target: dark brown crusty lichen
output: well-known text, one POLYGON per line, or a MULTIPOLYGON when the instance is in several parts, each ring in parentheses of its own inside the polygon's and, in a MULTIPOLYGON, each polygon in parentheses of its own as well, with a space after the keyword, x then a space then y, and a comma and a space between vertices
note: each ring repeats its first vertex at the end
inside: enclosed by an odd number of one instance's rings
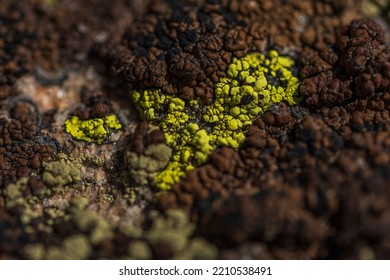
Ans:
POLYGON ((8 100, 8 104, 3 104, 8 108, 2 108, 5 114, 0 117, 0 176, 1 178, 0 185, 2 189, 8 184, 17 180, 18 177, 24 177, 29 175, 32 171, 40 169, 44 160, 56 154, 58 150, 58 144, 55 139, 42 134, 41 129, 41 120, 42 116, 39 113, 37 108, 29 101, 16 97, 8 100))
POLYGON ((313 106, 331 106, 337 104, 353 103, 357 97, 366 98, 370 109, 381 111, 385 108, 386 92, 390 84, 390 49, 384 46, 384 32, 382 28, 374 22, 366 20, 353 21, 352 26, 341 29, 336 39, 335 49, 324 45, 314 50, 308 49, 301 54, 302 66, 301 75, 303 79, 301 87, 301 92, 304 97, 307 104, 313 106))
POLYGON ((289 49, 300 50, 303 43, 310 44, 316 33, 320 34, 325 33, 333 34, 333 28, 341 24, 342 20, 347 19, 353 3, 343 4, 333 1, 301 1, 299 4, 295 1, 221 1, 189 1, 184 4, 175 4, 170 1, 152 1, 147 12, 143 14, 129 27, 122 40, 122 44, 112 49, 111 56, 115 63, 116 69, 130 82, 133 87, 158 87, 171 94, 178 94, 188 100, 199 96, 207 103, 211 103, 213 99, 213 86, 225 73, 227 66, 233 57, 241 57, 254 49, 262 51, 274 48, 284 50, 289 49))
MULTIPOLYGON (((96 46, 107 41, 119 41, 115 37, 121 34, 120 29, 128 25, 132 20, 131 10, 127 8, 126 0, 116 0, 110 3, 99 0, 75 1, 59 1, 53 5, 40 0, 29 0, 16 2, 11 0, 5 0, 0 2, 0 100, 6 98, 9 94, 9 86, 13 85, 18 78, 25 74, 35 74, 39 80, 46 84, 57 84, 64 80, 68 72, 78 68, 87 61, 89 55, 96 46)), ((134 5, 133 9, 142 8, 142 4, 134 5)))

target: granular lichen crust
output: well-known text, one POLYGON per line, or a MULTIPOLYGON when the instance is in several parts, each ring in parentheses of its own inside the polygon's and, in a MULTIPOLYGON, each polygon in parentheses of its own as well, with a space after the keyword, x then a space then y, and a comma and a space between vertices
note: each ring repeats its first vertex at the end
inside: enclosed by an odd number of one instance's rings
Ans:
POLYGON ((165 248, 165 252, 160 252, 174 259, 214 259, 217 253, 217 249, 215 245, 209 243, 202 238, 191 237, 195 229, 193 224, 189 221, 188 215, 184 212, 180 210, 170 210, 166 212, 166 216, 154 215, 152 227, 145 233, 145 236, 152 248, 159 251, 165 248))
POLYGON ((124 155, 125 163, 128 168, 129 175, 134 181, 138 185, 146 185, 152 183, 155 177, 165 168, 171 157, 171 148, 163 143, 152 145, 148 146, 142 154, 138 154, 130 150, 126 150, 124 155))
POLYGON ((72 183, 75 183, 81 180, 81 170, 80 172, 81 164, 68 159, 67 159, 65 155, 59 155, 60 159, 59 160, 50 162, 45 162, 43 165, 43 170, 42 179, 45 184, 49 187, 54 190, 59 190, 63 187, 72 183))
POLYGON ((95 142, 99 144, 103 143, 103 141, 107 139, 109 135, 109 130, 119 130, 122 126, 118 119, 116 115, 111 114, 103 118, 94 118, 86 120, 81 120, 78 116, 73 116, 65 121, 65 126, 66 132, 72 135, 76 139, 85 141, 89 143, 91 142, 95 142))
POLYGON ((290 105, 297 105, 297 96, 298 80, 293 73, 294 62, 291 58, 281 56, 275 51, 270 51, 267 56, 260 53, 251 53, 240 59, 234 58, 227 71, 227 77, 223 78, 216 84, 214 92, 215 96, 214 102, 209 105, 204 104, 201 100, 197 99, 186 101, 178 97, 169 95, 159 90, 148 90, 132 92, 132 96, 144 119, 160 127, 166 136, 168 146, 172 147, 173 155, 166 169, 157 175, 154 185, 161 189, 168 189, 182 178, 185 172, 203 164, 207 161, 208 157, 217 146, 228 146, 238 149, 245 139, 245 129, 274 104, 285 101, 290 105))

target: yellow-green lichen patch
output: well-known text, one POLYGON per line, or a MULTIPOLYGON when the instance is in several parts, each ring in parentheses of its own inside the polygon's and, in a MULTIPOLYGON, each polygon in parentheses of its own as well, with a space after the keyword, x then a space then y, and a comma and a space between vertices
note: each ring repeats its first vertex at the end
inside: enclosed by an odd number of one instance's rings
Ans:
POLYGON ((4 190, 4 196, 6 208, 10 209, 17 206, 21 207, 23 209, 23 213, 21 213, 19 217, 21 222, 25 225, 29 224, 32 219, 39 217, 40 213, 35 209, 37 203, 39 199, 38 197, 31 194, 28 184, 29 179, 25 177, 21 177, 17 182, 7 185, 4 190))
POLYGON ((65 121, 65 128, 66 132, 70 134, 78 140, 89 142, 87 143, 94 142, 100 144, 109 137, 109 130, 119 130, 122 126, 118 119, 116 115, 111 114, 103 118, 96 118, 85 120, 81 120, 78 116, 73 116, 65 121))
MULTIPOLYGON (((46 259, 90 259, 93 255, 93 248, 105 247, 109 243, 116 249, 124 253, 119 258, 128 259, 147 259, 158 258, 181 259, 215 259, 218 253, 217 247, 201 237, 194 236, 195 226, 191 221, 187 213, 179 209, 169 210, 164 213, 152 211, 146 216, 145 226, 141 228, 127 220, 122 223, 109 223, 107 219, 100 215, 91 208, 89 198, 80 196, 73 198, 61 214, 61 218, 56 223, 66 222, 72 231, 49 245, 39 242, 39 239, 25 246, 23 252, 26 258, 35 260, 46 259), (118 237, 122 240, 123 245, 114 241, 118 237), (124 250, 118 248, 122 246, 124 250)), ((57 213, 52 213, 54 217, 59 218, 57 213)))
POLYGON ((146 148, 146 150, 142 154, 138 154, 130 150, 125 150, 124 157, 125 161, 128 168, 128 172, 130 176, 135 183, 139 185, 145 185, 153 181, 157 174, 163 170, 166 166, 171 157, 171 148, 164 143, 159 144, 151 145, 146 148))
POLYGON ((187 214, 181 210, 176 209, 174 210, 168 210, 165 216, 157 214, 153 217, 153 222, 151 228, 143 234, 151 247, 158 247, 162 245, 169 250, 172 255, 172 259, 212 259, 216 258, 218 252, 216 246, 199 237, 192 237, 195 229, 195 225, 191 223, 187 214))
POLYGON ((131 259, 143 260, 147 260, 152 258, 152 253, 150 248, 146 242, 144 241, 139 240, 135 240, 130 243, 128 247, 128 258, 131 259))
POLYGON ((35 260, 41 260, 45 258, 45 248, 43 244, 39 243, 34 243, 32 244, 28 244, 24 249, 24 251, 28 259, 35 260))
POLYGON ((43 170, 42 179, 47 186, 52 190, 56 192, 61 189, 65 186, 70 184, 75 183, 81 180, 81 163, 70 159, 64 154, 59 154, 59 160, 48 162, 43 163, 43 170))
POLYGON ((45 258, 51 260, 82 260, 88 258, 92 252, 92 246, 90 242, 86 236, 81 234, 77 234, 68 237, 63 240, 61 247, 50 247, 47 249, 45 258))
POLYGON ((28 244, 24 249, 24 253, 25 253, 28 259, 37 260, 47 259, 50 260, 79 260, 88 259, 88 258, 92 252, 92 246, 88 239, 85 235, 80 234, 76 234, 68 237, 63 240, 61 246, 53 246, 45 248, 43 244, 39 243, 28 244))
POLYGON ((95 212, 88 210, 87 207, 89 203, 88 199, 84 197, 78 197, 72 201, 72 204, 69 210, 70 215, 70 219, 74 222, 81 231, 85 232, 89 231, 88 238, 92 244, 97 244, 105 240, 112 238, 113 234, 112 228, 108 222, 104 218, 100 216, 95 212))
POLYGON ((4 195, 6 203, 6 208, 11 208, 19 204, 23 204, 27 203, 26 200, 26 193, 28 189, 28 178, 24 177, 21 177, 17 182, 7 185, 4 190, 4 195))
POLYGON ((208 157, 217 146, 228 146, 237 149, 244 142, 246 127, 259 117, 274 104, 284 101, 291 105, 297 104, 298 79, 293 74, 294 61, 290 58, 281 56, 275 51, 270 51, 267 56, 260 53, 251 53, 240 59, 234 58, 227 71, 227 76, 223 78, 216 84, 214 92, 214 102, 210 105, 204 105, 198 100, 185 101, 177 97, 167 94, 157 89, 132 92, 132 96, 139 109, 142 117, 153 124, 159 126, 165 134, 168 146, 172 148, 172 156, 166 168, 155 177, 153 185, 164 190, 169 189, 184 176, 186 171, 190 170, 206 162, 208 157))

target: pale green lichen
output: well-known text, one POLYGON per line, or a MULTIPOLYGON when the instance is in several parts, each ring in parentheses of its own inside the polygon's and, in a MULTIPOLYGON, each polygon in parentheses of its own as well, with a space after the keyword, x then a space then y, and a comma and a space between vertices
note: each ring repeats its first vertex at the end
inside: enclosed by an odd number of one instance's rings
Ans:
POLYGON ((88 239, 85 235, 81 234, 77 234, 66 238, 63 241, 61 247, 49 247, 46 252, 45 258, 51 260, 79 260, 88 259, 92 251, 92 246, 88 239))
POLYGON ((23 206, 23 211, 19 217, 21 222, 25 225, 29 224, 31 220, 38 217, 40 213, 36 211, 35 206, 38 200, 38 196, 33 196, 30 192, 28 184, 29 179, 25 177, 21 177, 17 182, 9 184, 5 188, 3 192, 5 201, 6 208, 10 209, 16 206, 23 206))
POLYGON ((21 204, 25 204, 26 202, 25 192, 27 191, 28 185, 28 178, 24 177, 21 177, 17 182, 7 185, 4 190, 4 195, 6 203, 7 208, 10 208, 16 205, 21 204))
POLYGON ((45 259, 45 253, 46 255, 45 247, 40 243, 32 243, 34 244, 29 244, 24 248, 24 252, 26 255, 28 259, 35 260, 40 260, 45 259))
POLYGON ((63 154, 59 154, 59 159, 55 161, 49 162, 43 162, 43 170, 42 179, 45 184, 51 189, 56 191, 61 190, 65 186, 71 184, 78 183, 81 179, 81 172, 80 170, 82 166, 80 162, 72 159, 63 154))
POLYGON ((216 246, 199 237, 195 238, 192 237, 196 226, 190 222, 187 214, 181 210, 175 209, 166 211, 166 216, 157 215, 154 217, 152 226, 144 235, 151 245, 151 246, 161 244, 167 247, 173 254, 173 259, 214 259, 217 255, 217 250, 216 246))
POLYGON ((251 53, 240 59, 234 58, 227 71, 227 76, 223 78, 216 84, 214 92, 215 100, 211 105, 204 105, 198 100, 185 101, 156 89, 132 92, 132 96, 139 109, 142 117, 153 124, 159 126, 165 134, 168 144, 172 149, 173 154, 167 167, 155 177, 153 185, 163 190, 170 189, 172 185, 184 177, 186 171, 191 170, 207 161, 208 157, 217 146, 229 146, 237 149, 245 140, 246 127, 259 117, 274 104, 284 101, 291 105, 297 104, 298 100, 296 96, 298 87, 298 80, 293 73, 293 66, 294 62, 291 58, 280 56, 276 51, 272 51, 266 56, 260 53, 251 53))
POLYGON ((125 163, 128 169, 128 172, 137 185, 145 185, 148 183, 152 182, 159 172, 160 172, 165 168, 171 157, 171 148, 164 143, 160 143, 162 144, 157 144, 148 146, 142 154, 138 154, 130 150, 126 150, 124 154, 125 163))
POLYGON ((196 237, 191 239, 186 248, 177 253, 175 257, 176 259, 189 260, 202 260, 215 259, 217 255, 217 249, 215 246, 211 245, 203 238, 199 237, 196 237))
POLYGON ((147 260, 152 258, 152 253, 150 248, 148 244, 144 241, 139 240, 135 240, 130 243, 128 249, 128 257, 129 259, 142 260, 147 260))
POLYGON ((83 197, 78 197, 72 201, 72 204, 69 210, 70 214, 70 218, 77 226, 80 230, 85 232, 90 230, 89 237, 88 237, 92 244, 97 244, 105 240, 112 238, 113 234, 112 229, 109 223, 95 212, 88 210, 87 207, 89 203, 87 198, 83 197))
MULTIPOLYGON (((127 246, 127 253, 120 258, 127 259, 149 259, 156 257, 155 252, 156 248, 166 248, 169 253, 169 257, 173 259, 215 259, 218 253, 217 247, 201 237, 194 236, 195 224, 191 223, 189 217, 186 212, 178 209, 174 210, 169 210, 164 214, 153 211, 147 217, 149 226, 145 229, 128 223, 124 224, 110 224, 102 217, 97 213, 92 210, 88 209, 90 202, 87 197, 80 197, 72 199, 67 209, 64 209, 65 215, 61 215, 63 220, 71 222, 76 227, 73 234, 64 238, 62 242, 58 245, 45 247, 43 243, 34 243, 26 245, 23 251, 27 259, 39 260, 41 259, 58 260, 66 260, 71 259, 75 260, 91 258, 94 246, 98 246, 103 242, 107 241, 109 243, 115 242, 113 239, 115 230, 120 230, 122 235, 125 235, 129 242, 127 246)), ((56 216, 55 212, 52 216, 56 216)))
POLYGON ((92 252, 92 246, 88 239, 85 235, 80 234, 76 234, 63 239, 61 246, 52 246, 45 248, 43 244, 39 243, 28 244, 24 249, 24 253, 28 259, 37 260, 79 260, 88 259, 92 252))
POLYGON ((109 137, 109 130, 119 130, 122 126, 118 119, 116 115, 111 114, 103 118, 94 118, 86 120, 81 120, 78 116, 73 116, 65 121, 65 128, 66 132, 70 134, 78 140, 82 140, 88 142, 88 143, 93 142, 100 144, 109 137))

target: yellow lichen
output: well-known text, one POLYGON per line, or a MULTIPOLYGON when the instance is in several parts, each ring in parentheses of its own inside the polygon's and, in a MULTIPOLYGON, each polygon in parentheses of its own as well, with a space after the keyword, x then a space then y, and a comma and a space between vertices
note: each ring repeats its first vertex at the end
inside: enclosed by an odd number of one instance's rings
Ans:
POLYGON ((65 121, 65 128, 67 133, 71 134, 74 138, 88 142, 96 142, 100 145, 109 135, 109 130, 119 130, 122 126, 119 121, 116 115, 111 114, 103 118, 96 118, 85 120, 80 120, 80 118, 76 116, 73 116, 65 121))
POLYGON ((214 91, 214 102, 210 105, 203 105, 200 100, 185 101, 176 96, 168 95, 157 89, 132 92, 132 96, 140 111, 142 117, 153 124, 159 126, 166 135, 167 143, 172 149, 172 157, 166 168, 155 177, 153 185, 164 190, 170 189, 172 185, 184 177, 185 172, 203 164, 207 161, 208 157, 217 146, 223 145, 238 149, 245 139, 246 127, 259 117, 274 104, 284 101, 291 105, 297 104, 298 79, 294 75, 292 71, 294 62, 291 58, 281 56, 275 51, 270 51, 267 56, 260 53, 251 53, 240 59, 234 58, 227 71, 227 76, 221 79, 216 85, 214 91))

